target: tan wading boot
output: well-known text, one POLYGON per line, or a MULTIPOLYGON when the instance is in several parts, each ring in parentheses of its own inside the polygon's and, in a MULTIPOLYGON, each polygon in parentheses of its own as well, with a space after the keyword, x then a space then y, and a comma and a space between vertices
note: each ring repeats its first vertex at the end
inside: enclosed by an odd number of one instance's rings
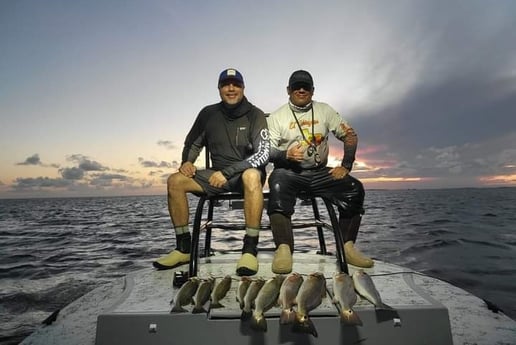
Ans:
POLYGON ((183 253, 176 249, 171 252, 167 255, 160 258, 153 262, 154 267, 160 270, 171 269, 184 264, 189 263, 190 259, 190 253, 183 253))
POLYGON ((256 256, 250 253, 243 253, 237 264, 237 267, 236 272, 238 276, 251 276, 256 274, 258 270, 259 266, 258 261, 256 256))
POLYGON ((354 247, 353 241, 348 241, 344 244, 345 256, 347 264, 353 265, 359 267, 365 268, 369 268, 374 265, 374 261, 370 258, 367 257, 354 247))
POLYGON ((238 276, 250 276, 255 275, 258 271, 259 266, 257 258, 257 252, 258 236, 252 236, 245 234, 243 241, 242 255, 237 264, 236 272, 238 276))
POLYGON ((292 254, 290 248, 288 244, 280 244, 275 252, 272 264, 272 272, 278 274, 286 274, 291 272, 293 263, 292 254))

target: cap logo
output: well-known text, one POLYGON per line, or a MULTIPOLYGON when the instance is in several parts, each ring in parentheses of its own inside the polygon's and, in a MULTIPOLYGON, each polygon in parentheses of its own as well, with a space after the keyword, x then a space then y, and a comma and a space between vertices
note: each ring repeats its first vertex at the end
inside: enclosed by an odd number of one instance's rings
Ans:
POLYGON ((228 69, 227 72, 227 76, 236 76, 236 70, 232 69, 228 69))

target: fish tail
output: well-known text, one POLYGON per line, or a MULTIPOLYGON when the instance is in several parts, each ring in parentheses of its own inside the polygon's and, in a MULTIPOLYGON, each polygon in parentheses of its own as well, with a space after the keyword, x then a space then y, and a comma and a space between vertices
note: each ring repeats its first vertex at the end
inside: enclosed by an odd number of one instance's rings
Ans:
POLYGON ((210 306, 210 308, 216 309, 217 308, 222 308, 225 306, 223 305, 219 302, 214 302, 216 303, 212 303, 210 306))
POLYGON ((259 314, 261 315, 253 315, 253 317, 251 319, 251 323, 250 325, 252 329, 259 331, 266 332, 267 330, 267 322, 263 314, 259 314))
POLYGON ((174 305, 173 308, 172 308, 170 313, 179 313, 188 311, 185 309, 181 307, 183 306, 178 305, 174 305))
POLYGON ((354 310, 350 309, 346 310, 342 310, 340 314, 340 319, 343 324, 349 325, 362 326, 363 324, 359 316, 354 310))
POLYGON ((288 309, 282 309, 280 316, 280 324, 288 324, 293 323, 293 322, 295 318, 295 312, 290 308, 288 309))
POLYGON ((241 317, 240 319, 243 321, 249 320, 251 318, 252 314, 252 313, 253 312, 249 311, 242 310, 241 317))
POLYGON ((395 310, 394 308, 382 302, 380 303, 376 306, 377 309, 382 310, 395 310))
POLYGON ((313 323, 308 317, 309 316, 299 317, 297 314, 296 316, 292 327, 292 331, 298 333, 306 333, 311 334, 315 337, 318 337, 318 334, 313 323))
POLYGON ((192 311, 193 314, 207 313, 207 312, 202 306, 200 307, 194 307, 192 311))

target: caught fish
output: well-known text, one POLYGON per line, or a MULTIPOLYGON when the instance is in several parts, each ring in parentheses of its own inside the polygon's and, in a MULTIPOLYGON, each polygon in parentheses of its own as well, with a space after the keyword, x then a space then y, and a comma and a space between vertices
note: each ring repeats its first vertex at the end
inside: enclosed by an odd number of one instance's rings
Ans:
POLYGON ((211 277, 207 279, 200 282, 197 292, 194 299, 195 303, 192 313, 196 314, 199 313, 208 313, 204 306, 209 299, 215 283, 215 279, 211 277))
POLYGON ((171 302, 173 305, 171 313, 180 312, 185 312, 188 311, 182 307, 186 305, 194 304, 193 297, 199 285, 200 280, 196 277, 191 277, 184 283, 178 291, 171 302))
POLYGON ((285 277, 281 275, 276 275, 274 278, 268 279, 260 290, 256 298, 255 303, 255 308, 252 314, 251 323, 250 325, 252 329, 258 330, 263 332, 267 331, 267 323, 265 318, 264 313, 271 308, 277 303, 279 294, 280 288, 285 277))
POLYGON ((377 309, 386 310, 393 310, 393 308, 386 304, 382 302, 381 297, 373 282, 370 276, 364 271, 361 269, 354 272, 352 276, 354 284, 355 290, 363 297, 373 304, 374 304, 377 309))
POLYGON ((299 273, 293 272, 285 278, 280 288, 278 302, 281 308, 280 320, 280 324, 285 324, 292 323, 295 317, 295 313, 293 307, 297 294, 301 285, 303 281, 303 277, 299 273))
POLYGON ((317 338, 318 334, 313 323, 309 317, 309 312, 315 309, 322 303, 322 298, 326 297, 326 281, 324 275, 318 271, 310 274, 302 283, 296 298, 297 308, 292 330, 299 333, 308 333, 317 338))
POLYGON ((213 308, 221 308, 225 306, 220 303, 220 302, 226 295, 229 290, 231 286, 232 279, 230 275, 226 275, 215 287, 213 290, 211 297, 212 301, 210 307, 213 308))
POLYGON ((243 276, 240 281, 237 288, 236 300, 239 302, 240 309, 244 309, 244 299, 247 291, 252 281, 252 279, 247 276, 243 276))
POLYGON ((333 276, 333 285, 334 303, 338 303, 340 306, 340 319, 342 323, 349 325, 357 325, 362 326, 362 322, 358 315, 352 308, 357 300, 357 296, 354 287, 353 280, 347 273, 341 272, 336 272, 333 276))
POLYGON ((260 290, 263 286, 265 284, 265 280, 261 278, 252 280, 249 286, 244 297, 244 304, 242 309, 241 320, 249 320, 252 315, 252 309, 254 306, 256 298, 260 290))

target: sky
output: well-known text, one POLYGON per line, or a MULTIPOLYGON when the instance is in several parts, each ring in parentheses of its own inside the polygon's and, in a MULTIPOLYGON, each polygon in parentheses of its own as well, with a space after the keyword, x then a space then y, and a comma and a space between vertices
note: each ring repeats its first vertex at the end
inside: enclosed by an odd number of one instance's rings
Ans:
MULTIPOLYGON (((287 0, 279 1, 91 0, 1 0, 0 13, 0 198, 166 194, 166 178, 178 168, 184 139, 201 107, 220 101, 217 86, 218 74, 227 67, 237 68, 244 76, 246 97, 265 112, 272 112, 287 101, 286 87, 290 74, 297 69, 309 70, 315 81, 315 100, 330 104, 358 132, 359 146, 352 174, 363 182, 366 189, 493 187, 516 186, 516 1, 506 0, 323 1, 287 0)), ((342 157, 342 143, 332 139, 330 164, 336 165, 342 157)))

